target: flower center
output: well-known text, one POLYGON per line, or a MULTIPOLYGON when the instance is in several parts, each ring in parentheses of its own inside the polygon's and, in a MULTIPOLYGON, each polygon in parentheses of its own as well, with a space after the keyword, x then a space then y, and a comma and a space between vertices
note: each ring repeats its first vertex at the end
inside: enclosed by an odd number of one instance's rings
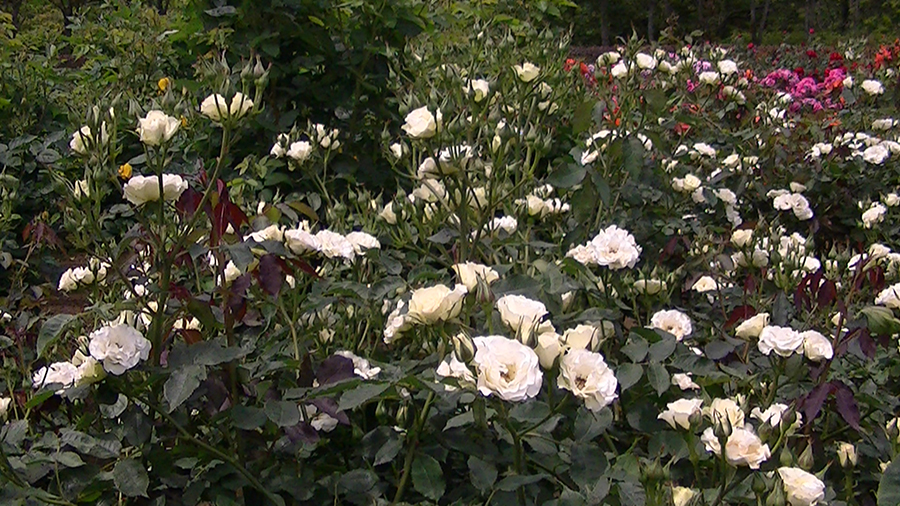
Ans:
POLYGON ((504 372, 501 372, 501 377, 507 382, 511 381, 515 378, 517 371, 516 364, 509 364, 504 372))
POLYGON ((575 380, 575 386, 579 389, 584 389, 584 388, 586 384, 586 378, 579 376, 577 376, 575 380))

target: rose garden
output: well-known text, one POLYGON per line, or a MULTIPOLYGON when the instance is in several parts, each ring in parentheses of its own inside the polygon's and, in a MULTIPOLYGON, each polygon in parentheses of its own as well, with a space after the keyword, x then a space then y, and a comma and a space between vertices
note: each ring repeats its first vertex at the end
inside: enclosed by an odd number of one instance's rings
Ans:
POLYGON ((33 34, 0 20, 5 62, 0 112, 8 115, 0 146, 0 504, 279 505, 299 504, 897 506, 900 502, 900 262, 900 118, 900 45, 863 40, 774 46, 714 42, 666 30, 652 42, 633 35, 586 58, 574 56, 567 31, 548 28, 555 14, 487 5, 467 10, 451 4, 412 1, 347 3, 318 15, 298 8, 279 18, 225 6, 161 15, 148 6, 96 5, 68 19, 62 45, 37 51, 33 34), (271 42, 262 19, 292 27, 297 38, 271 42), (306 29, 338 49, 304 50, 306 29))

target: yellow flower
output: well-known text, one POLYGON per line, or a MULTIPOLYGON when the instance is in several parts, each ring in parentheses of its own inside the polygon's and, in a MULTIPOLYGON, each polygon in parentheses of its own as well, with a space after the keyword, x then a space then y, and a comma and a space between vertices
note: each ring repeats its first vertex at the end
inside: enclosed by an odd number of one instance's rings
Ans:
POLYGON ((118 170, 118 176, 124 180, 128 180, 132 175, 132 166, 127 162, 120 166, 118 170))
POLYGON ((160 78, 157 84, 160 91, 161 92, 165 92, 173 83, 172 79, 168 78, 169 77, 160 78))
POLYGON ((182 128, 186 128, 188 123, 188 121, 187 119, 183 114, 180 118, 182 128))

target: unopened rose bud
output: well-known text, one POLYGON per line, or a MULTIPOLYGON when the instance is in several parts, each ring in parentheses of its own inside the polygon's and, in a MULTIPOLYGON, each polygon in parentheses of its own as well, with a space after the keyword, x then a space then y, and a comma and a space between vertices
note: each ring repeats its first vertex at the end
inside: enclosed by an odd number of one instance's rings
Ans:
POLYGON ((854 467, 857 463, 858 459, 856 449, 854 445, 846 442, 842 442, 838 444, 837 452, 841 466, 847 469, 854 467))
POLYGON ((794 463, 794 459, 792 454, 790 450, 785 446, 783 448, 779 457, 779 461, 782 467, 793 467, 794 463))
POLYGON ((464 363, 469 363, 474 358, 475 348, 471 338, 463 333, 458 333, 453 339, 454 352, 459 360, 464 363))
POLYGON ((807 445, 806 449, 803 451, 798 459, 798 466, 803 469, 808 471, 813 468, 814 462, 814 457, 811 445, 807 445))
POLYGON ((727 415, 716 412, 715 413, 714 427, 713 425, 714 435, 721 441, 726 440, 731 436, 733 429, 731 421, 727 415))
POLYGON ((754 473, 754 477, 751 486, 751 488, 756 495, 760 496, 769 489, 768 485, 762 475, 762 473, 754 473))
POLYGON ((766 506, 785 506, 786 504, 784 493, 782 487, 775 487, 772 491, 768 496, 766 500, 766 506))

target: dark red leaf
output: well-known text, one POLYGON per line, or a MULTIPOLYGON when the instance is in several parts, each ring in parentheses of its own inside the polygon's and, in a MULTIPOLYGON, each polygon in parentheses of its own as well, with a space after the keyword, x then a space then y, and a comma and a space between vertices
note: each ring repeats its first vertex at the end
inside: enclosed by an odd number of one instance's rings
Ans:
POLYGON ((817 298, 817 304, 821 307, 826 307, 831 305, 834 301, 837 295, 835 282, 831 280, 825 280, 822 284, 818 291, 817 298))
POLYGON ((324 360, 319 366, 316 372, 316 376, 320 385, 325 385, 352 378, 354 377, 354 369, 352 360, 339 355, 333 355, 324 360))
POLYGON ((320 277, 319 276, 314 268, 307 262, 300 259, 291 259, 291 263, 292 263, 301 270, 306 273, 316 278, 320 277))
POLYGON ((261 288, 267 293, 273 296, 277 297, 280 291, 285 278, 285 274, 280 263, 277 256, 273 254, 266 254, 260 258, 258 267, 254 272, 256 278, 261 288))
POLYGON ((312 426, 305 422, 301 422, 295 426, 287 427, 285 429, 285 433, 293 443, 302 442, 309 444, 314 444, 319 441, 319 436, 317 431, 312 426))
POLYGON ((832 381, 835 391, 835 398, 838 411, 842 418, 853 428, 858 431, 862 430, 858 422, 860 422, 860 412, 852 391, 847 385, 839 381, 832 381))
POLYGON ((226 222, 232 226, 235 232, 244 224, 249 223, 247 216, 239 206, 227 200, 226 205, 226 222))
POLYGON ((875 266, 869 270, 868 275, 869 281, 872 288, 874 292, 880 292, 884 288, 885 282, 884 272, 883 267, 879 266, 875 266))
POLYGON ((809 297, 807 294, 807 289, 810 283, 812 275, 808 274, 803 277, 796 287, 794 294, 794 303, 796 311, 801 311, 804 307, 809 305, 809 297))
POLYGON ((338 420, 338 422, 344 425, 349 425, 349 419, 345 412, 338 410, 338 404, 333 398, 326 397, 314 399, 311 403, 319 410, 338 420))
POLYGON ((176 204, 176 209, 182 216, 192 216, 197 210, 202 199, 202 194, 194 189, 189 187, 181 195, 176 204))
POLYGON ((726 322, 724 326, 726 330, 731 328, 738 322, 749 318, 756 315, 757 311, 751 305, 742 305, 733 309, 728 320, 726 322))
POLYGON ((877 350, 877 346, 875 342, 872 338, 868 329, 869 328, 862 328, 859 332, 858 342, 861 350, 869 359, 874 359, 877 350))
POLYGON ((191 300, 191 295, 189 291, 184 287, 180 285, 174 284, 169 286, 170 294, 179 300, 183 302, 191 300))
POLYGON ((753 274, 749 274, 745 279, 744 284, 744 289, 745 293, 751 293, 755 292, 757 288, 757 284, 755 278, 753 274))
POLYGON ((202 335, 200 331, 192 329, 179 329, 179 333, 184 341, 189 345, 196 344, 202 340, 202 335))
POLYGON ((806 396, 801 404, 803 408, 805 418, 803 424, 811 424, 815 419, 821 410, 824 403, 833 389, 832 383, 825 383, 817 386, 806 396))

